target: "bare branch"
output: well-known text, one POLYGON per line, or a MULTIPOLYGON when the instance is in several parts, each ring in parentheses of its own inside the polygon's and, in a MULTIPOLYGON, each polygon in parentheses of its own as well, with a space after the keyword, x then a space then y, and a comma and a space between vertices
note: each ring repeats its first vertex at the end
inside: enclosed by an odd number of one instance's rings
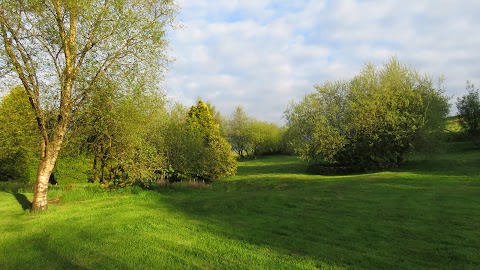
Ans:
MULTIPOLYGON (((60 78, 62 72, 58 63, 58 55, 60 52, 55 55, 54 53, 48 44, 48 42, 41 36, 27 28, 22 26, 22 30, 23 29, 27 32, 39 42, 45 48, 52 59, 55 69, 59 78, 60 78)), ((30 25, 34 25, 34 23, 30 18, 28 14, 25 14, 25 18, 30 25)))
POLYGON ((75 102, 78 102, 78 99, 81 99, 95 84, 110 67, 118 60, 124 57, 126 55, 122 55, 125 53, 126 49, 135 44, 135 40, 148 29, 153 26, 156 22, 162 15, 157 13, 152 21, 152 22, 146 25, 140 29, 138 31, 125 41, 123 45, 114 53, 110 56, 105 58, 105 59, 96 72, 94 76, 90 81, 87 87, 83 89, 82 94, 80 94, 75 102))
POLYGON ((61 5, 59 0, 52 0, 53 5, 55 9, 55 13, 54 16, 56 20, 59 34, 62 42, 62 45, 65 56, 65 60, 68 61, 69 57, 68 42, 66 36, 66 32, 65 28, 63 24, 64 20, 64 16, 60 5, 61 5))
POLYGON ((80 57, 76 65, 75 69, 75 73, 77 74, 82 65, 85 58, 88 52, 89 51, 93 48, 94 44, 94 40, 97 32, 100 25, 101 19, 104 15, 106 13, 108 2, 110 1, 106 0, 103 5, 94 23, 93 24, 93 28, 90 33, 86 43, 85 44, 80 54, 80 57))

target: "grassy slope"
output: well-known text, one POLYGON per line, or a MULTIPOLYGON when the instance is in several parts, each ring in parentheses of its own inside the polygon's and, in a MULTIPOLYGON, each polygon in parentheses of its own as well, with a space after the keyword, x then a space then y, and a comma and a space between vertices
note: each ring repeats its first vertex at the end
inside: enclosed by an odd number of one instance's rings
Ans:
POLYGON ((304 175, 304 165, 292 157, 274 157, 242 162, 237 176, 213 184, 211 189, 167 189, 157 192, 130 190, 108 193, 78 188, 70 191, 52 190, 49 195, 55 202, 47 213, 33 216, 23 211, 13 194, 0 191, 0 269, 159 269, 163 268, 244 269, 260 268, 277 269, 310 268, 419 269, 423 268, 448 269, 480 269, 480 151, 464 150, 462 144, 454 144, 451 150, 431 161, 414 161, 405 168, 390 172, 340 177, 328 177, 304 175))

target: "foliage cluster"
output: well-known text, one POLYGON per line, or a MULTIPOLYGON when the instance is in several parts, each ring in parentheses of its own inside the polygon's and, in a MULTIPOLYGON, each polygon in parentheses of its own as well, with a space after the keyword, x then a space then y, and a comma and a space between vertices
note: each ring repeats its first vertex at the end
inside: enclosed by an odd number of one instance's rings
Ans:
MULTIPOLYGON (((78 145, 83 145, 85 150, 93 156, 90 182, 99 182, 111 187, 130 185, 135 182, 143 182, 197 180, 210 181, 234 174, 236 170, 236 162, 231 151, 231 147, 220 134, 219 126, 215 124, 206 104, 200 101, 188 111, 181 105, 177 105, 169 113, 165 108, 165 103, 163 97, 153 93, 148 94, 144 91, 134 91, 125 95, 106 99, 96 98, 94 103, 81 114, 72 137, 74 142, 72 149, 81 149, 78 145)), ((107 92, 101 91, 102 96, 107 92)))
POLYGON ((440 142, 449 108, 448 101, 441 90, 434 87, 430 78, 426 76, 422 76, 416 71, 401 63, 396 59, 392 59, 380 69, 368 64, 359 75, 348 81, 329 82, 315 86, 317 91, 308 95, 299 103, 291 105, 286 112, 288 131, 296 150, 306 159, 315 163, 326 163, 341 166, 353 166, 359 170, 381 168, 387 166, 394 166, 404 161, 404 155, 413 150, 422 150, 432 147, 436 142, 440 142))
POLYGON ((99 182, 109 186, 122 186, 130 184, 137 179, 151 176, 152 172, 165 166, 162 148, 156 141, 158 126, 165 114, 163 97, 152 89, 144 89, 145 85, 135 85, 119 92, 120 87, 116 82, 106 81, 97 86, 89 100, 77 114, 67 138, 66 151, 74 155, 82 152, 91 155, 92 167, 89 176, 91 182, 99 182))
MULTIPOLYGON (((200 101, 188 111, 182 106, 178 105, 168 112, 166 108, 165 98, 154 89, 147 86, 134 84, 125 90, 117 90, 125 86, 113 81, 102 80, 91 93, 89 99, 77 111, 75 117, 70 123, 64 144, 64 149, 60 158, 62 167, 59 171, 65 171, 65 166, 72 167, 76 164, 65 165, 66 162, 90 162, 90 169, 87 173, 90 182, 102 183, 106 187, 123 187, 139 181, 215 180, 235 173, 237 165, 230 145, 220 133, 219 126, 212 117, 207 105, 200 101)), ((31 181, 31 168, 37 156, 40 140, 34 116, 23 88, 17 87, 4 97, 0 106, 0 166, 1 180, 31 181)), ((62 178, 61 183, 67 183, 62 178)))

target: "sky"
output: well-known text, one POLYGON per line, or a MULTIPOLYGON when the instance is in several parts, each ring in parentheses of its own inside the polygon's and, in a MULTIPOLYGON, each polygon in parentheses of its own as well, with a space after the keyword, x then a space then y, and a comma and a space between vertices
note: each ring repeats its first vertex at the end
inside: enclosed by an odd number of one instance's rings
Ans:
MULTIPOLYGON (((306 94, 314 92, 314 85, 332 81, 350 79, 361 71, 368 62, 380 67, 394 57, 422 73, 430 75, 435 80, 444 76, 443 86, 453 105, 457 98, 467 93, 465 87, 467 79, 480 87, 480 1, 472 0, 315 0, 177 0, 180 10, 178 20, 183 27, 170 34, 170 56, 175 59, 166 76, 166 90, 169 97, 188 106, 193 105, 198 98, 211 103, 225 116, 230 115, 236 106, 242 106, 247 114, 259 120, 284 124, 283 113, 291 101, 300 101, 306 94)), ((451 112, 456 111, 454 104, 451 112)))

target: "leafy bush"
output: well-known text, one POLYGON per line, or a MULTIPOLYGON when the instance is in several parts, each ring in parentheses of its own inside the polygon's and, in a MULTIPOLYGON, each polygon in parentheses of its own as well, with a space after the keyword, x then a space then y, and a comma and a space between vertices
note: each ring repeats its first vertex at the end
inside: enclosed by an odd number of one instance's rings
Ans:
POLYGON ((160 128, 159 126, 163 119, 163 98, 155 92, 134 88, 120 92, 115 90, 120 86, 115 82, 105 79, 94 88, 91 93, 92 97, 78 112, 69 133, 64 151, 73 156, 81 157, 84 153, 91 158, 91 168, 89 172, 89 181, 102 183, 109 188, 122 187, 130 185, 138 179, 153 177, 155 171, 165 166, 161 139, 157 138, 160 128))
POLYGON ((349 81, 328 82, 322 85, 316 85, 316 92, 305 96, 302 102, 290 106, 286 112, 288 132, 296 151, 306 159, 315 163, 345 164, 365 169, 375 169, 402 163, 406 153, 415 150, 431 150, 442 138, 448 108, 448 100, 439 89, 435 89, 429 77, 420 75, 412 69, 393 59, 381 69, 377 69, 372 65, 367 65, 359 75, 349 81))
POLYGON ((182 116, 182 109, 179 108, 170 115, 170 121, 167 127, 163 130, 165 139, 167 160, 174 171, 168 171, 170 174, 170 180, 215 180, 235 174, 237 166, 236 161, 231 150, 231 146, 220 134, 219 126, 215 122, 209 111, 208 106, 200 100, 197 105, 192 107, 188 112, 186 117, 182 116))

